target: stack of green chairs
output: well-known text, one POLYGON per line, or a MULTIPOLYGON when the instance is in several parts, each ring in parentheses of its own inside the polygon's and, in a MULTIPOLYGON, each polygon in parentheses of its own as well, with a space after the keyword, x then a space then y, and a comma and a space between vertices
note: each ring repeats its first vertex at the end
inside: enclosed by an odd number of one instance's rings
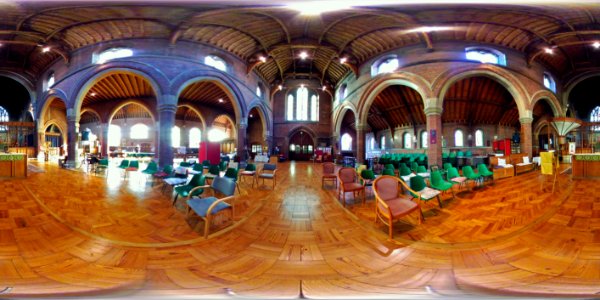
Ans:
POLYGON ((431 187, 442 192, 445 192, 449 190, 452 192, 453 199, 454 197, 453 184, 447 181, 443 180, 442 174, 439 171, 435 171, 431 173, 430 181, 431 187))

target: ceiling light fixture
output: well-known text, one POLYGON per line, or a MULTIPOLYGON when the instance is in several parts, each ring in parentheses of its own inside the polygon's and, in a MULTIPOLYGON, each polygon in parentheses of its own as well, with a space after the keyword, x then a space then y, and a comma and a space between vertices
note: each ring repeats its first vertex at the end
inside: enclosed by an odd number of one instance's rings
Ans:
POLYGON ((324 84, 322 87, 323 92, 324 90, 325 92, 327 88, 324 84))
POLYGON ((91 96, 95 96, 98 95, 94 92, 93 92, 89 95, 91 96))
POLYGON ((250 114, 249 117, 252 118, 253 116, 253 114, 250 114))
POLYGON ((267 58, 263 56, 259 56, 259 60, 263 63, 265 63, 267 59, 265 59, 267 58))
POLYGON ((283 86, 282 85, 278 85, 278 90, 280 90, 280 92, 283 88, 283 86))
POLYGON ((287 4, 287 8, 292 9, 298 11, 301 15, 310 16, 316 16, 324 13, 342 10, 349 9, 352 7, 345 1, 339 1, 341 0, 333 1, 305 1, 287 4))
POLYGON ((46 46, 42 48, 42 52, 44 52, 45 53, 50 51, 52 49, 48 46, 46 46))
POLYGON ((544 52, 548 54, 553 54, 553 49, 551 48, 546 48, 545 47, 544 52))
POLYGON ((305 59, 309 56, 308 55, 306 51, 301 51, 299 55, 300 59, 304 60, 305 59))
POLYGON ((342 57, 341 59, 340 57, 340 64, 345 64, 347 62, 347 58, 346 57, 342 57))
POLYGON ((443 26, 424 26, 420 27, 408 30, 409 33, 419 32, 430 33, 428 32, 440 31, 451 30, 452 28, 453 27, 443 26))
POLYGON ((219 98, 218 101, 219 103, 223 103, 225 101, 221 98, 219 98))
POLYGON ((599 49, 600 47, 600 42, 596 41, 591 45, 596 49, 599 49))

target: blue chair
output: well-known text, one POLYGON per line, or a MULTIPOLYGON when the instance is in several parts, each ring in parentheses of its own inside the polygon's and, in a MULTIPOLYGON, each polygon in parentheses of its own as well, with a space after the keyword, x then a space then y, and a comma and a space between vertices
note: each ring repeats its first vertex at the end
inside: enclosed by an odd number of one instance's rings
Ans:
POLYGON ((236 184, 234 181, 223 177, 215 177, 210 186, 200 186, 196 187, 190 191, 190 196, 198 189, 208 190, 210 188, 213 192, 213 196, 204 198, 193 197, 187 200, 188 209, 187 213, 188 217, 192 211, 197 215, 204 220, 205 227, 204 228, 204 237, 207 238, 212 217, 216 214, 227 209, 231 211, 231 216, 232 222, 234 217, 234 208, 232 202, 234 199, 234 195, 236 184), (220 198, 215 197, 215 192, 221 194, 226 197, 220 198))
MULTIPOLYGON (((258 178, 262 178, 264 185, 264 180, 267 179, 271 179, 273 184, 273 189, 275 189, 276 181, 276 174, 277 170, 275 164, 268 164, 267 162, 259 172, 256 181, 258 186, 258 178)), ((253 187, 254 185, 254 180, 253 182, 253 187)))

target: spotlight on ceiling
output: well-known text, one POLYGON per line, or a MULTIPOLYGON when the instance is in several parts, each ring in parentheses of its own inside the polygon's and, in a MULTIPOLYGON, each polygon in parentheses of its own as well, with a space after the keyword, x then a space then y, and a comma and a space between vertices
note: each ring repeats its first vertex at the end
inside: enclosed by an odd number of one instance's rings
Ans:
POLYGON ((265 63, 266 61, 266 57, 262 56, 259 56, 259 61, 262 61, 260 62, 265 63))
POLYGON ((600 47, 600 42, 596 41, 591 45, 596 49, 599 49, 600 47))
POLYGON ((253 116, 253 114, 249 114, 249 117, 252 118, 253 116))
POLYGON ((98 95, 94 92, 90 93, 90 96, 94 96, 98 95))
POLYGON ((46 46, 42 48, 42 52, 44 52, 45 53, 50 51, 52 49, 48 46, 46 46))
POLYGON ((327 88, 324 84, 322 87, 323 92, 324 91, 328 90, 327 89, 327 88))
POLYGON ((225 101, 221 98, 219 98, 218 101, 219 103, 223 103, 225 101))
POLYGON ((304 60, 305 59, 308 57, 308 53, 305 51, 301 51, 299 55, 300 59, 304 60))
POLYGON ((544 52, 548 54, 553 54, 554 52, 552 48, 546 48, 545 47, 544 52))
POLYGON ((301 15, 310 16, 316 16, 324 13, 343 10, 352 8, 346 2, 348 1, 341 1, 339 0, 333 1, 305 1, 293 3, 288 3, 287 8, 298 11, 301 15))
POLYGON ((278 90, 280 90, 280 92, 283 88, 283 86, 282 85, 278 85, 278 90))
POLYGON ((347 58, 346 57, 342 57, 341 59, 340 57, 340 64, 343 64, 347 62, 347 58))

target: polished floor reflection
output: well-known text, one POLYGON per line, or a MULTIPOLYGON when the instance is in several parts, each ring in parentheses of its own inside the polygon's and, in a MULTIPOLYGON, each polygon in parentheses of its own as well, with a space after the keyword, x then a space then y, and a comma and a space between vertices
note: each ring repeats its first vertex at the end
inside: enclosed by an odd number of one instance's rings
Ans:
POLYGON ((433 293, 458 296, 466 294, 569 295, 593 297, 600 291, 600 193, 594 180, 571 181, 566 175, 561 177, 558 191, 553 195, 540 189, 542 176, 534 172, 498 181, 495 185, 470 192, 459 192, 454 200, 444 195, 444 208, 439 209, 434 202, 424 205, 425 223, 416 227, 410 218, 395 226, 395 240, 389 242, 385 227, 373 223, 373 199, 368 197, 366 205, 349 203, 349 210, 342 209, 333 187, 321 188, 321 165, 309 163, 279 163, 277 187, 272 191, 270 184, 252 189, 250 182, 242 184, 238 202, 240 213, 233 226, 203 239, 197 230, 197 221, 186 219, 181 202, 173 208, 171 194, 149 184, 134 175, 123 181, 120 174, 107 178, 41 165, 46 173, 32 173, 27 180, 0 180, 0 277, 3 285, 11 287, 9 296, 84 295, 192 295, 260 297, 308 297, 329 298, 333 296, 393 298, 409 295, 429 296, 433 293))

